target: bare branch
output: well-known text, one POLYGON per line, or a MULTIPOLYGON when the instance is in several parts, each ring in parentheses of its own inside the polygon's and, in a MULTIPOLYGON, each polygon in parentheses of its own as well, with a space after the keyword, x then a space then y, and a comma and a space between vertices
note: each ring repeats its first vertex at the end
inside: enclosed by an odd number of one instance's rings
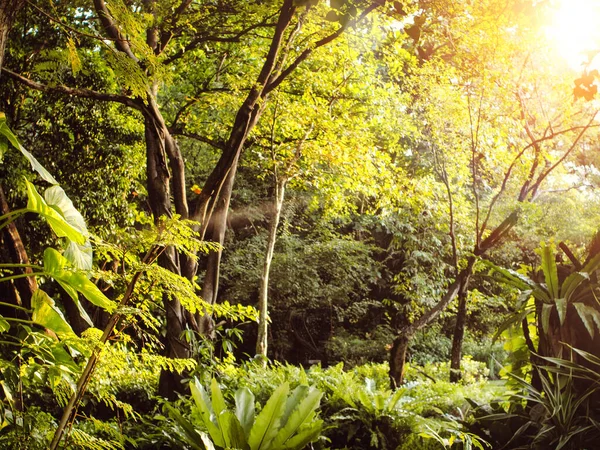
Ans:
POLYGON ((314 50, 328 44, 340 36, 346 29, 359 23, 371 12, 381 5, 379 2, 373 3, 363 11, 359 17, 342 25, 339 29, 322 39, 316 42, 313 46, 306 49, 287 67, 273 80, 269 82, 265 89, 265 94, 266 94, 277 88, 296 68, 312 54, 314 50))
POLYGON ((558 161, 557 161, 552 165, 544 172, 542 172, 536 181, 526 193, 538 191, 537 190, 545 178, 559 165, 567 158, 576 146, 581 139, 585 133, 592 125, 599 111, 600 110, 596 110, 589 121, 587 125, 580 132, 569 148, 558 161))
POLYGON ((193 0, 183 0, 179 6, 174 13, 170 18, 169 23, 169 30, 162 28, 160 34, 160 44, 156 50, 156 54, 158 55, 162 53, 170 41, 173 36, 177 23, 180 17, 187 9, 191 4, 193 0))
POLYGON ((123 95, 103 93, 87 89, 79 88, 74 88, 62 85, 52 86, 47 85, 37 82, 2 67, 2 72, 22 84, 32 89, 38 90, 43 92, 60 94, 103 101, 120 103, 139 111, 143 111, 143 104, 139 101, 123 95))
POLYGON ((534 143, 530 143, 522 148, 513 159, 504 176, 500 190, 496 194, 492 199, 485 219, 482 225, 482 230, 486 230, 490 217, 495 205, 506 189, 507 183, 516 164, 521 158, 525 152, 536 145, 545 141, 551 140, 558 136, 571 132, 584 129, 588 129, 600 126, 600 124, 595 125, 587 125, 571 127, 563 130, 555 131, 557 132, 551 131, 551 133, 539 139, 534 143))
POLYGON ((193 39, 182 49, 165 59, 164 63, 167 64, 171 63, 182 57, 187 52, 194 50, 203 43, 208 42, 225 42, 235 43, 240 41, 242 37, 254 30, 263 27, 272 26, 274 25, 268 22, 275 16, 271 15, 260 22, 249 26, 236 33, 229 36, 224 36, 200 34, 193 39))
POLYGON ((70 31, 80 36, 91 38, 99 41, 103 43, 106 41, 112 41, 117 40, 112 38, 83 32, 71 26, 66 24, 59 19, 49 14, 41 8, 30 1, 26 0, 27 4, 32 7, 36 10, 41 14, 46 17, 51 21, 56 23, 65 29, 70 31))
POLYGON ((170 134, 174 136, 180 136, 196 140, 207 144, 213 147, 221 150, 225 150, 225 143, 222 141, 211 139, 196 133, 191 132, 187 132, 183 130, 169 130, 170 134))

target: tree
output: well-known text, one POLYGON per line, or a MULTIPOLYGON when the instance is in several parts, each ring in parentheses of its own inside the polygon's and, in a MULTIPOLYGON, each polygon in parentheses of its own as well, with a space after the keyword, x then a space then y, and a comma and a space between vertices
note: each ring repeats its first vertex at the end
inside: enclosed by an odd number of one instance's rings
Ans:
MULTIPOLYGON (((475 33, 466 32, 453 42, 453 57, 446 66, 444 52, 433 54, 421 69, 442 75, 430 90, 423 82, 417 86, 423 105, 415 112, 424 116, 423 149, 430 154, 439 178, 447 193, 448 231, 451 241, 452 280, 442 298, 432 307, 411 323, 400 329, 390 354, 390 377, 393 387, 402 382, 402 374, 408 343, 415 333, 431 322, 456 298, 460 299, 452 363, 453 369, 458 369, 468 290, 477 260, 506 239, 520 217, 527 214, 525 204, 536 200, 543 184, 581 144, 583 136, 593 124, 596 111, 568 101, 572 91, 565 84, 564 73, 552 73, 545 55, 531 50, 524 56, 520 44, 536 31, 527 23, 532 17, 513 15, 508 11, 495 17, 493 29, 487 27, 486 15, 492 12, 494 4, 478 4, 466 17, 475 33), (456 207, 464 204, 472 215, 472 236, 465 238, 457 235, 457 217, 464 214, 456 207), (570 137, 570 143, 554 149, 552 143, 570 137), (503 27, 514 27, 515 35, 509 37, 503 27), (447 106, 447 112, 432 108, 431 104, 447 106), (540 75, 542 66, 548 68, 544 76, 540 75), (538 109, 533 103, 534 98, 541 105, 538 109), (539 93, 545 92, 543 102, 539 93)), ((466 24, 458 20, 454 22, 458 30, 466 24)))
MULTIPOLYGON (((173 211, 182 218, 196 220, 200 234, 209 240, 223 244, 227 212, 239 159, 246 140, 260 118, 270 95, 306 60, 317 50, 335 40, 348 28, 357 24, 379 6, 380 2, 368 4, 359 12, 350 2, 339 5, 335 21, 323 20, 327 7, 285 0, 281 4, 249 5, 236 8, 227 3, 216 5, 209 3, 198 8, 187 0, 171 7, 159 2, 143 2, 128 10, 118 3, 108 5, 102 0, 95 0, 93 12, 98 18, 98 25, 76 17, 72 23, 66 23, 37 6, 29 6, 37 16, 53 22, 60 32, 68 36, 67 45, 71 46, 75 38, 85 40, 89 46, 86 51, 92 55, 98 53, 98 43, 111 68, 123 76, 125 93, 100 92, 83 87, 71 87, 61 84, 44 84, 7 69, 3 69, 6 75, 30 88, 48 92, 120 103, 139 112, 143 119, 145 129, 147 190, 150 209, 157 222, 162 215, 171 216, 173 211), (192 106, 202 106, 189 101, 181 101, 172 126, 167 125, 161 109, 159 96, 162 77, 169 73, 169 67, 201 53, 204 46, 222 42, 238 43, 256 29, 273 30, 267 39, 255 39, 267 52, 260 66, 250 68, 256 78, 248 83, 248 89, 224 139, 217 141, 201 136, 195 137, 220 149, 222 153, 192 205, 188 204, 184 162, 175 134, 185 135, 186 131, 177 122, 177 118, 192 106), (240 18, 254 18, 250 25, 244 26, 240 18), (315 28, 315 35, 306 34, 305 28, 315 28)), ((188 357, 189 349, 181 339, 182 332, 189 326, 210 334, 209 316, 193 317, 185 312, 178 300, 165 299, 167 330, 166 354, 170 357, 188 357)), ((210 304, 216 300, 220 257, 220 250, 209 256, 202 294, 205 301, 210 304)), ((193 261, 170 250, 161 256, 160 265, 192 279, 197 269, 193 261)), ((181 385, 166 371, 161 382, 161 392, 167 396, 181 385)), ((79 16, 77 11, 67 8, 69 16, 79 16)), ((76 50, 71 57, 72 62, 78 58, 76 50)), ((208 90, 213 89, 208 79, 208 90)))

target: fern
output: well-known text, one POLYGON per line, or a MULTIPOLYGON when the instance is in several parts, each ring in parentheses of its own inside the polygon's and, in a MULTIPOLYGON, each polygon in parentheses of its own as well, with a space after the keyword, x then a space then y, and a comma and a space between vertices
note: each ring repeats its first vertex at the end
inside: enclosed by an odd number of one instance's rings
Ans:
POLYGON ((77 74, 82 68, 82 63, 79 57, 77 49, 75 42, 72 38, 68 38, 67 43, 67 54, 69 63, 70 63, 73 75, 77 75, 77 74))
POLYGON ((136 62, 131 59, 124 53, 113 51, 108 51, 106 54, 106 59, 110 67, 112 68, 124 91, 129 91, 133 96, 145 98, 148 91, 149 83, 148 78, 136 62))
POLYGON ((68 448, 86 449, 93 450, 123 450, 125 448, 121 442, 114 440, 105 440, 87 433, 80 429, 76 428, 72 430, 70 437, 71 444, 68 448))

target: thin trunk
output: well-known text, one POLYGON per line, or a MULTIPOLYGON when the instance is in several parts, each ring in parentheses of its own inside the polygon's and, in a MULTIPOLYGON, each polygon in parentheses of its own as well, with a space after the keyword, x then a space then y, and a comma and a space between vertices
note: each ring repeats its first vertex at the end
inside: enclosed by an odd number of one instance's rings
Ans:
POLYGON ((390 359, 390 378, 392 390, 402 384, 406 352, 409 342, 403 343, 403 340, 409 340, 420 330, 437 318, 441 313, 454 299, 461 292, 467 292, 470 279, 473 272, 473 268, 477 257, 484 255, 490 249, 496 247, 509 232, 516 223, 519 215, 519 211, 515 210, 500 223, 481 243, 477 245, 473 252, 473 256, 469 257, 466 267, 457 275, 454 281, 448 288, 446 293, 438 303, 409 326, 399 331, 398 335, 391 350, 390 359))
POLYGON ((462 378, 461 367, 462 347, 464 339, 465 326, 467 313, 467 303, 468 293, 465 291, 461 291, 458 296, 458 308, 452 345, 450 367, 450 381, 454 383, 458 382, 462 378))
POLYGON ((276 183, 273 213, 269 226, 269 232, 265 257, 261 279, 259 294, 258 307, 259 313, 257 343, 256 344, 256 353, 261 359, 263 365, 266 366, 267 360, 268 336, 268 293, 270 269, 276 241, 276 236, 281 214, 282 207, 284 199, 286 180, 282 179, 276 183))
POLYGON ((389 374, 390 378, 391 388, 394 389, 403 383, 403 375, 406 358, 406 353, 410 339, 420 330, 437 318, 441 313, 456 297, 461 292, 467 290, 468 285, 475 261, 475 257, 470 257, 466 267, 459 274, 450 286, 441 301, 412 324, 400 331, 392 346, 390 357, 390 370, 389 374))
POLYGON ((414 333, 411 334, 408 329, 405 329, 400 332, 398 337, 394 341, 390 353, 390 358, 389 363, 390 369, 389 373, 391 389, 394 390, 400 386, 403 382, 404 371, 407 351, 410 340, 414 335, 414 333))
MULTIPOLYGON (((4 244, 12 263, 19 264, 30 264, 28 256, 17 228, 15 222, 11 222, 3 231, 3 237, 4 244)), ((15 305, 24 307, 29 309, 31 306, 31 297, 38 287, 35 277, 26 277, 13 280, 12 284, 14 287, 13 293, 15 305)), ((10 210, 2 187, 0 184, 0 215, 7 214, 10 210)), ((31 268, 14 268, 15 274, 21 274, 32 273, 31 268)))
MULTIPOLYGON (((5 50, 8 39, 8 35, 17 14, 26 2, 23 0, 0 0, 0 74, 3 63, 5 50)), ((11 222, 4 230, 2 234, 2 238, 12 262, 19 264, 29 264, 29 260, 19 233, 14 222, 11 222)), ((37 283, 34 277, 28 277, 15 280, 11 283, 12 288, 11 299, 15 305, 30 308, 32 294, 37 288, 37 283)), ((4 215, 10 211, 4 192, 2 185, 0 185, 0 215, 4 215)), ((33 272, 29 268, 15 270, 16 274, 33 272)))
MULTIPOLYGON (((215 205, 215 209, 212 213, 209 227, 207 231, 206 240, 216 242, 222 246, 224 242, 225 234, 227 226, 227 216, 229 208, 231 196, 236 174, 237 164, 235 164, 230 171, 223 184, 218 200, 215 205)), ((207 259, 207 264, 202 291, 202 297, 204 301, 211 305, 216 303, 218 294, 220 270, 220 264, 222 253, 222 249, 210 253, 207 259)), ((214 322, 212 316, 204 310, 203 313, 197 319, 200 333, 214 339, 214 322)))

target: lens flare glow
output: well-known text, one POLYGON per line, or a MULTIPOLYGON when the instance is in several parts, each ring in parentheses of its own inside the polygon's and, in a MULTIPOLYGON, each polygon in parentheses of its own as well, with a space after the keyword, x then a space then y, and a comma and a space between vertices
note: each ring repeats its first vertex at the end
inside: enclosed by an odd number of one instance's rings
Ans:
POLYGON ((556 12, 551 24, 547 28, 548 37, 558 52, 567 62, 571 67, 576 69, 587 63, 591 54, 593 55, 600 50, 600 0, 558 0, 556 12))

